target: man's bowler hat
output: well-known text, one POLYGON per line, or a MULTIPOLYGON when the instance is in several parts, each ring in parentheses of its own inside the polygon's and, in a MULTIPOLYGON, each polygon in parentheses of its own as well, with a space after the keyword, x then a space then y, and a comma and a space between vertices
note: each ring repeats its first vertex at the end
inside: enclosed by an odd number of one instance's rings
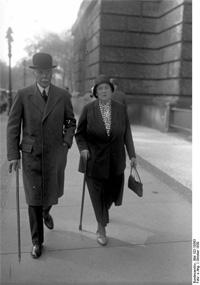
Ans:
POLYGON ((54 68, 58 65, 52 65, 52 56, 50 54, 44 53, 36 53, 35 55, 34 53, 32 60, 33 64, 32 66, 28 66, 32 69, 45 69, 54 68))

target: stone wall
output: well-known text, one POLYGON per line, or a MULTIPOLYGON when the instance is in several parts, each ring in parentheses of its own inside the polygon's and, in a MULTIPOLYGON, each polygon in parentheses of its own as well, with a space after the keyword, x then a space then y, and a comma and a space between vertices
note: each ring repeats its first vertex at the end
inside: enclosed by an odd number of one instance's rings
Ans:
POLYGON ((101 39, 100 62, 101 60, 100 72, 109 74, 114 77, 116 77, 121 81, 121 85, 126 93, 131 95, 135 94, 170 95, 179 95, 181 90, 182 95, 191 95, 191 3, 183 0, 163 1, 134 1, 130 0, 120 1, 102 0, 101 29, 101 39))
POLYGON ((191 0, 153 0, 149 1, 137 0, 92 0, 87 7, 86 1, 82 1, 86 4, 82 9, 82 15, 74 27, 75 43, 75 74, 77 90, 82 95, 89 92, 94 83, 94 79, 99 73, 104 73, 117 78, 121 87, 127 95, 129 116, 133 123, 141 123, 165 131, 168 129, 169 116, 169 106, 174 106, 190 108, 192 101, 192 4, 191 0))
POLYGON ((94 79, 99 72, 100 45, 100 15, 101 1, 95 0, 90 1, 83 1, 82 5, 81 5, 77 21, 72 29, 74 36, 74 70, 75 90, 82 96, 88 92, 89 92, 94 82, 94 79))

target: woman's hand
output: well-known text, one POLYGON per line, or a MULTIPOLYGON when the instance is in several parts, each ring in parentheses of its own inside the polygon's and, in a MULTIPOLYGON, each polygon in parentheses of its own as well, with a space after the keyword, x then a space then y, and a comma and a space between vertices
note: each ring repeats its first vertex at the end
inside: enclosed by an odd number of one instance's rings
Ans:
POLYGON ((137 164, 137 159, 133 157, 132 156, 130 163, 131 167, 132 167, 136 168, 137 164))
POLYGON ((16 171, 18 166, 18 168, 21 168, 20 165, 20 160, 12 160, 11 162, 10 160, 9 169, 9 173, 12 173, 12 169, 14 169, 16 171))
POLYGON ((80 152, 80 154, 86 161, 89 157, 89 150, 87 149, 83 150, 80 152))

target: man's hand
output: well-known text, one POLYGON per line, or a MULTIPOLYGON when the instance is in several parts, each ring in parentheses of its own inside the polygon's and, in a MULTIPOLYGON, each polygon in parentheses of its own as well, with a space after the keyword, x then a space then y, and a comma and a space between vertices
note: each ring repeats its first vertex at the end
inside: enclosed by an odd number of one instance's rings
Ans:
POLYGON ((89 157, 89 150, 85 149, 84 151, 83 149, 80 153, 80 154, 86 161, 89 157))
POLYGON ((17 167, 20 168, 20 160, 12 160, 11 162, 10 160, 9 169, 9 173, 12 173, 12 169, 14 169, 16 172, 17 167))
POLYGON ((70 148, 67 142, 64 141, 63 144, 63 146, 68 148, 69 149, 70 148))

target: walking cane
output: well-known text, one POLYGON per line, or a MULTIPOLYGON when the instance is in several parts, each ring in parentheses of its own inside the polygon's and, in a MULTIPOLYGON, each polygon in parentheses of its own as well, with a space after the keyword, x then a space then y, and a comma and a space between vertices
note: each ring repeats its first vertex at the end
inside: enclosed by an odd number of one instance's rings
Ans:
POLYGON ((20 229, 20 210, 19 193, 19 163, 16 168, 16 202, 17 218, 17 224, 18 240, 18 260, 20 263, 21 259, 21 246, 20 229))
POLYGON ((80 220, 79 226, 79 230, 82 230, 82 225, 83 209, 84 203, 85 191, 86 179, 87 165, 87 161, 86 159, 85 165, 83 183, 82 199, 81 205, 80 220))

